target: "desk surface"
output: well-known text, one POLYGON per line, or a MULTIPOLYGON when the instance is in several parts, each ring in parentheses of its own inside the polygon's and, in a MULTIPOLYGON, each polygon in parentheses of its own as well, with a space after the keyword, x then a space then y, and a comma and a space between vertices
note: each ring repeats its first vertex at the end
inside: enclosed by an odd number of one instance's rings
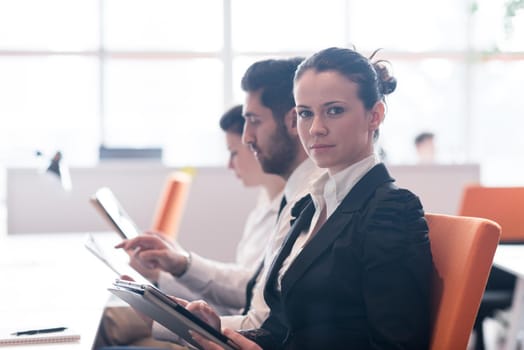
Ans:
POLYGON ((509 328, 506 334, 506 339, 504 349, 512 350, 517 348, 518 340, 522 329, 524 329, 524 244, 516 244, 514 245, 500 245, 498 246, 495 254, 493 263, 501 269, 513 274, 517 277, 516 286, 513 295, 509 324, 509 328))
POLYGON ((518 277, 524 278, 524 244, 512 244, 510 245, 499 245, 495 253, 493 264, 501 269, 513 274, 518 277))
MULTIPOLYGON (((60 348, 75 349, 87 349, 91 348, 103 308, 109 296, 107 288, 117 276, 86 250, 83 245, 87 233, 62 233, 60 234, 21 234, 0 238, 0 276, 2 276, 2 289, 0 293, 0 330, 3 334, 25 329, 48 328, 63 326, 73 329, 81 334, 81 341, 77 343, 38 345, 39 350, 60 348)), ((96 233, 96 235, 109 244, 120 241, 115 233, 96 233)), ((35 346, 16 346, 16 349, 27 349, 35 346)))

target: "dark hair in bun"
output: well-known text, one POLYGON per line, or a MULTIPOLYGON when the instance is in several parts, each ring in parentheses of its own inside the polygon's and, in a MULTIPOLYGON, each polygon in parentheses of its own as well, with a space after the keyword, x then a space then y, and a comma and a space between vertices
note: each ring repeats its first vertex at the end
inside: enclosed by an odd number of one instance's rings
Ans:
POLYGON ((295 81, 297 81, 305 71, 312 69, 318 72, 331 71, 335 71, 345 76, 351 81, 355 82, 359 87, 359 97, 363 102, 366 109, 371 109, 376 103, 395 90, 397 83, 396 79, 391 76, 385 64, 387 61, 382 60, 374 62, 370 62, 378 51, 377 49, 369 59, 352 49, 332 47, 315 53, 300 64, 295 74, 295 81))
POLYGON ((381 60, 373 63, 374 68, 377 73, 379 85, 380 90, 383 95, 387 95, 395 91, 397 85, 397 81, 395 77, 391 76, 387 68, 383 63, 386 63, 387 61, 381 60))

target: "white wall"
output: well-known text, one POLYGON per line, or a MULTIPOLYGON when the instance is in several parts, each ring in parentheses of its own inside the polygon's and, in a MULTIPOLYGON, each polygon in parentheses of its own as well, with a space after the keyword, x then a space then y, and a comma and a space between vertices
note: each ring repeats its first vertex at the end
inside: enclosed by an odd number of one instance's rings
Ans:
POLYGON ((181 225, 179 239, 182 245, 189 248, 206 257, 214 257, 221 260, 233 260, 235 255, 235 249, 242 233, 245 220, 249 212, 255 205, 258 191, 254 189, 245 189, 229 170, 224 168, 199 168, 192 184, 186 209, 181 225))
MULTIPOLYGON (((7 170, 7 233, 14 234, 29 232, 55 232, 102 231, 110 228, 89 203, 88 198, 100 186, 109 186, 130 215, 142 229, 147 229, 150 225, 165 178, 173 169, 154 163, 116 163, 102 164, 93 168, 71 168, 73 190, 69 193, 64 192, 56 179, 47 174, 39 174, 36 169, 12 168, 7 170)), ((236 244, 241 234, 246 216, 255 203, 257 191, 244 189, 239 181, 226 168, 198 168, 192 185, 186 209, 181 225, 179 239, 182 245, 203 255, 222 260, 233 259, 236 244)), ((397 186, 409 188, 420 197, 426 212, 457 214, 463 186, 481 181, 479 165, 407 165, 403 166, 389 166, 390 172, 397 180, 397 186)))
POLYGON ((423 205, 425 212, 438 213, 453 215, 457 215, 464 186, 474 183, 479 184, 481 179, 480 172, 480 166, 477 164, 422 164, 420 165, 403 165, 387 166, 391 174, 396 180, 397 186, 407 188, 419 196, 423 205))
MULTIPOLYGON (((144 163, 127 162, 123 163, 102 164, 93 168, 70 168, 73 189, 69 192, 63 191, 56 177, 47 173, 39 173, 36 169, 22 168, 7 168, 7 230, 9 234, 44 232, 54 232, 103 231, 111 228, 89 203, 89 198, 100 186, 107 186, 111 188, 127 212, 141 229, 148 229, 152 223, 153 214, 167 174, 177 169, 168 168, 156 163, 144 163)), ((187 247, 205 255, 226 261, 234 257, 234 248, 241 234, 245 218, 255 203, 256 191, 245 189, 229 170, 221 168, 199 168, 193 181, 185 214, 180 227, 180 242, 187 247)))

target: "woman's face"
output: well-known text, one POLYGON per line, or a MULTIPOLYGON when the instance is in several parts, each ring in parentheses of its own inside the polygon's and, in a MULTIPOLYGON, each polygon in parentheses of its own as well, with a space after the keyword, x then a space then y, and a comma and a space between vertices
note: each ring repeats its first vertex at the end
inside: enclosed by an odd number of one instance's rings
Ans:
POLYGON ((340 171, 372 154, 373 150, 373 133, 378 127, 384 118, 384 106, 382 102, 378 102, 371 110, 366 110, 363 103, 358 96, 358 85, 336 71, 317 72, 311 69, 304 72, 295 84, 294 93, 298 118, 298 132, 303 146, 311 159, 321 168, 326 168, 333 174, 340 171))
POLYGON ((259 163, 249 148, 249 147, 243 144, 241 135, 231 132, 226 132, 226 142, 230 155, 228 164, 228 168, 232 169, 237 177, 241 180, 246 187, 257 186, 261 184, 261 178, 264 173, 259 163))

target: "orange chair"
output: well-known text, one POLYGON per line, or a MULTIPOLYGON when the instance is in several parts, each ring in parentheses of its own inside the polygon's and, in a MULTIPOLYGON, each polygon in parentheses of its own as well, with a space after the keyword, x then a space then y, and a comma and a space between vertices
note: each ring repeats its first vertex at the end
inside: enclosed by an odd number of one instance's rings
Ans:
POLYGON ((434 214, 426 214, 429 227, 429 235, 433 260, 435 268, 432 283, 432 336, 430 346, 431 350, 466 349, 470 335, 492 263, 493 258, 500 236, 500 226, 492 221, 485 219, 434 214))
MULTIPOLYGON (((478 185, 469 185, 464 190, 458 215, 487 218, 498 223, 502 228, 500 244, 514 243, 524 243, 524 217, 518 213, 524 208, 524 187, 486 187, 478 185)), ((476 349, 480 350, 484 348, 483 322, 486 317, 492 317, 496 310, 505 309, 511 306, 515 281, 515 276, 496 268, 492 268, 477 317, 474 329, 477 335, 476 349)))
POLYGON ((524 216, 521 214, 524 207, 524 187, 485 187, 477 185, 465 187, 458 215, 487 218, 500 224, 502 229, 501 238, 501 243, 517 242, 524 243, 524 216))
POLYGON ((174 240, 176 237, 189 192, 190 185, 192 181, 192 175, 185 171, 178 171, 173 173, 166 179, 164 187, 155 212, 152 226, 152 230, 163 234, 167 237, 174 240))

